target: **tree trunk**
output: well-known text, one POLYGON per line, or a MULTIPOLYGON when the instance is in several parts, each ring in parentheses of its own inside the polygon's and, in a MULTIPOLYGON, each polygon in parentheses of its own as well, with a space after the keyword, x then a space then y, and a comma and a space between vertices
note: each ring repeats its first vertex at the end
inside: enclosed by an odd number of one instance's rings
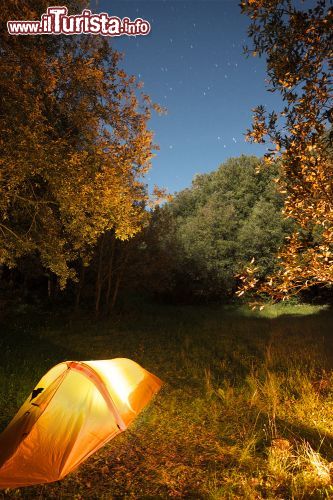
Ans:
POLYGON ((98 316, 100 311, 100 303, 101 295, 103 284, 102 274, 103 262, 103 254, 104 246, 105 234, 103 234, 101 242, 100 249, 99 257, 97 274, 96 279, 96 289, 95 308, 95 312, 96 316, 98 316))
POLYGON ((108 270, 107 282, 106 301, 106 310, 108 310, 109 309, 111 293, 112 284, 114 257, 115 253, 116 241, 115 235, 113 233, 112 238, 111 252, 110 256, 108 270))
POLYGON ((51 278, 50 274, 48 274, 47 279, 47 286, 48 298, 51 299, 52 291, 52 285, 51 278))
POLYGON ((75 311, 77 311, 79 309, 81 297, 81 294, 85 278, 86 267, 82 264, 81 263, 81 268, 80 273, 79 280, 77 288, 75 303, 75 311))
POLYGON ((112 299, 110 310, 111 311, 113 310, 118 296, 119 288, 121 281, 129 255, 129 248, 127 245, 127 247, 124 259, 119 269, 119 272, 117 277, 113 294, 112 299))

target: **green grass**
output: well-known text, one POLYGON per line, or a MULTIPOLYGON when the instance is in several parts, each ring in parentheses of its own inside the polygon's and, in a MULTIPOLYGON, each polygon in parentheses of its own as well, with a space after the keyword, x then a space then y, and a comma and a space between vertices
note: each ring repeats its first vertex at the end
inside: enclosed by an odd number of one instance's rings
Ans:
POLYGON ((132 358, 164 380, 165 385, 154 401, 139 417, 129 430, 116 438, 84 463, 76 472, 57 483, 2 492, 2 498, 53 498, 100 499, 123 498, 173 498, 244 499, 333 498, 331 476, 333 457, 333 312, 319 307, 300 305, 269 306, 262 311, 249 312, 246 308, 143 306, 134 303, 130 310, 104 321, 99 321, 67 315, 34 314, 30 311, 20 311, 15 315, 9 314, 1 324, 0 353, 0 428, 4 428, 37 381, 55 363, 68 359, 104 359, 120 356, 132 358))

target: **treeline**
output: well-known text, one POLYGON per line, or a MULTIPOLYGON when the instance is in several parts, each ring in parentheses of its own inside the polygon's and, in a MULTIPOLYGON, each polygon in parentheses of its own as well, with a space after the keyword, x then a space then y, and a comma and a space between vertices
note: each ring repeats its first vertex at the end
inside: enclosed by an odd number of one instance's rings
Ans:
MULTIPOLYGON (((149 168, 153 150, 152 133, 147 127, 152 110, 159 110, 143 92, 135 77, 126 74, 121 65, 121 55, 113 49, 106 37, 83 36, 12 36, 8 34, 6 24, 9 19, 38 20, 50 4, 47 0, 27 0, 23 2, 5 2, 0 13, 0 167, 0 251, 1 285, 5 292, 12 288, 14 296, 30 295, 30 290, 41 287, 48 297, 59 297, 81 276, 79 287, 83 281, 85 267, 100 270, 100 261, 105 261, 104 250, 109 239, 128 240, 141 230, 147 218, 146 206, 149 196, 142 178, 149 168)), ((66 0, 69 14, 76 13, 86 4, 85 0, 66 0)), ((97 286, 97 297, 102 286, 100 279, 97 286)), ((109 296, 111 305, 113 293, 110 288, 109 296)))
MULTIPOLYGON (((297 25, 299 43, 295 49, 293 36, 286 39, 284 30, 271 32, 272 23, 264 21, 280 13, 265 8, 250 30, 250 34, 262 32, 255 41, 259 54, 268 54, 270 82, 288 104, 282 115, 287 117, 281 130, 276 123, 277 115, 272 113, 266 128, 263 106, 256 109, 254 125, 248 137, 260 142, 270 138, 275 146, 280 167, 269 153, 264 168, 257 170, 259 159, 245 156, 229 160, 213 173, 195 177, 191 187, 177 194, 173 200, 150 212, 150 197, 144 181, 155 148, 148 124, 153 110, 162 111, 141 89, 140 83, 121 68, 121 57, 103 36, 14 37, 8 34, 6 24, 9 19, 38 20, 50 4, 48 0, 26 0, 22 2, 4 2, 0 14, 0 261, 0 307, 10 301, 59 301, 93 310, 98 314, 111 312, 121 295, 144 294, 173 301, 225 300, 233 297, 240 283, 238 276, 247 265, 242 292, 256 290, 280 300, 311 287, 332 287, 332 132, 326 128, 332 121, 332 108, 325 63, 331 47, 327 42, 330 12, 319 1, 316 10, 317 28, 312 42, 306 26, 314 11, 310 10, 297 25), (303 66, 303 52, 314 42, 319 59, 303 66), (306 82, 302 99, 296 97, 302 82, 306 82), (276 59, 276 47, 282 47, 284 56, 276 59), (293 63, 294 55, 299 62, 299 67, 293 63), (282 207, 288 218, 282 218, 282 207), (291 235, 284 246, 285 235, 291 235)), ((66 0, 70 15, 83 9, 86 0, 66 0)), ((256 14, 258 1, 242 6, 244 11, 256 14)), ((289 29, 294 30, 294 12, 291 8, 289 29)))
MULTIPOLYGON (((153 133, 147 128, 152 111, 161 111, 140 88, 139 83, 122 69, 121 58, 104 37, 85 36, 81 37, 12 37, 6 30, 7 19, 39 19, 49 4, 47 0, 27 0, 20 5, 16 2, 6 2, 0 14, 0 96, 0 234, 0 308, 10 301, 37 302, 43 301, 60 302, 94 310, 97 315, 111 312, 121 295, 146 294, 165 300, 186 301, 232 298, 238 285, 237 276, 253 257, 262 278, 270 273, 276 264, 275 256, 286 235, 291 232, 291 224, 281 216, 283 201, 276 189, 275 179, 279 174, 278 165, 256 171, 260 159, 245 156, 229 160, 213 173, 196 177, 191 187, 177 194, 173 200, 152 211, 148 210, 150 199, 144 180, 154 150, 153 133)), ((78 12, 85 0, 67 0, 69 13, 78 12)))
POLYGON ((212 173, 196 176, 191 187, 177 194, 172 201, 156 208, 151 212, 146 211, 146 225, 138 235, 127 241, 120 241, 114 230, 106 231, 100 236, 88 262, 80 259, 73 260, 70 266, 75 278, 69 281, 65 289, 61 291, 59 277, 44 268, 36 252, 18 259, 16 268, 10 271, 3 266, 2 275, 2 285, 7 291, 11 287, 24 300, 40 300, 44 298, 53 301, 64 301, 78 307, 87 307, 97 314, 110 312, 114 307, 119 295, 142 294, 162 300, 185 302, 216 299, 225 300, 233 297, 238 284, 237 276, 250 260, 254 257, 263 278, 272 271, 276 263, 275 256, 279 247, 291 229, 291 223, 284 219, 281 212, 283 201, 277 191, 274 180, 278 174, 278 167, 258 170, 259 158, 243 156, 229 160, 212 173))
POLYGON ((191 187, 182 191, 175 196, 173 201, 155 209, 148 226, 137 238, 136 250, 131 254, 128 271, 131 281, 136 281, 140 289, 158 296, 180 301, 216 299, 222 300, 233 297, 238 285, 238 275, 250 260, 254 258, 262 278, 271 272, 276 264, 276 252, 291 229, 291 222, 282 217, 283 199, 277 191, 275 181, 278 174, 278 167, 258 169, 259 159, 252 156, 243 156, 228 160, 212 173, 195 176, 191 187))

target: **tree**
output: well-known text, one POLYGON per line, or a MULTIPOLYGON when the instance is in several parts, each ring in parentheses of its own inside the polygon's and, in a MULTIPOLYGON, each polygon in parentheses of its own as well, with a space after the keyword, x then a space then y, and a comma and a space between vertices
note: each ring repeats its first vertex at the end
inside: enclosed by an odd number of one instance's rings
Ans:
MULTIPOLYGON (((50 3, 45 0, 25 0, 20 2, 5 2, 1 9, 0 20, 2 36, 0 44, 0 166, 0 263, 13 268, 24 255, 37 255, 45 269, 58 276, 61 286, 76 275, 72 263, 79 258, 86 265, 94 248, 106 232, 113 231, 117 239, 128 239, 140 230, 147 215, 144 209, 148 194, 141 178, 149 167, 153 149, 152 134, 146 127, 153 105, 148 96, 138 93, 139 85, 120 68, 120 54, 113 50, 106 38, 89 35, 77 36, 10 36, 6 31, 7 19, 38 19, 50 3)), ((69 12, 77 13, 86 3, 79 1, 67 1, 69 12)))
POLYGON ((279 170, 264 170, 257 175, 258 158, 242 156, 227 161, 213 173, 195 176, 191 187, 175 195, 174 199, 153 213, 152 220, 148 227, 140 236, 140 246, 135 257, 141 260, 141 265, 136 262, 135 266, 142 275, 141 283, 160 293, 176 296, 180 300, 193 300, 194 297, 207 298, 226 297, 233 294, 237 281, 235 277, 252 255, 256 256, 261 266, 261 272, 263 277, 275 267, 275 255, 285 236, 290 230, 290 224, 281 216, 282 198, 277 192, 273 180, 279 170))
POLYGON ((277 299, 285 298, 306 288, 316 285, 331 286, 333 282, 333 166, 331 125, 333 121, 333 39, 332 35, 333 9, 326 0, 317 0, 314 7, 306 9, 304 3, 297 9, 291 0, 248 0, 240 2, 242 11, 250 17, 251 22, 248 33, 253 42, 253 48, 246 51, 255 55, 266 56, 269 91, 280 93, 285 104, 281 111, 267 114, 263 106, 255 107, 252 129, 248 131, 247 138, 255 142, 271 142, 274 146, 264 159, 269 166, 275 157, 280 157, 281 173, 278 183, 280 190, 285 196, 284 215, 297 222, 295 230, 279 253, 280 267, 263 283, 256 276, 257 264, 250 265, 243 277, 243 286, 239 293, 253 289, 265 292, 277 299))

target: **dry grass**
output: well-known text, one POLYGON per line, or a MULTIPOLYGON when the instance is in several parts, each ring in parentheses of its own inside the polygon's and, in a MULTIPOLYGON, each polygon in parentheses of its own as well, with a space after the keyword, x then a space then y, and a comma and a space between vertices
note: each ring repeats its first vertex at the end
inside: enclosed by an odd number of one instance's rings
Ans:
POLYGON ((49 498, 102 499, 123 498, 284 499, 333 498, 331 475, 333 459, 333 341, 333 317, 331 312, 318 309, 297 306, 297 314, 290 316, 291 306, 269 314, 267 310, 260 315, 246 311, 208 307, 143 307, 132 305, 131 311, 97 324, 87 318, 26 314, 7 318, 0 346, 0 425, 4 426, 38 379, 50 366, 63 359, 94 359, 120 356, 131 357, 167 382, 154 402, 137 420, 130 430, 113 440, 66 479, 58 483, 2 492, 2 498, 49 498))

